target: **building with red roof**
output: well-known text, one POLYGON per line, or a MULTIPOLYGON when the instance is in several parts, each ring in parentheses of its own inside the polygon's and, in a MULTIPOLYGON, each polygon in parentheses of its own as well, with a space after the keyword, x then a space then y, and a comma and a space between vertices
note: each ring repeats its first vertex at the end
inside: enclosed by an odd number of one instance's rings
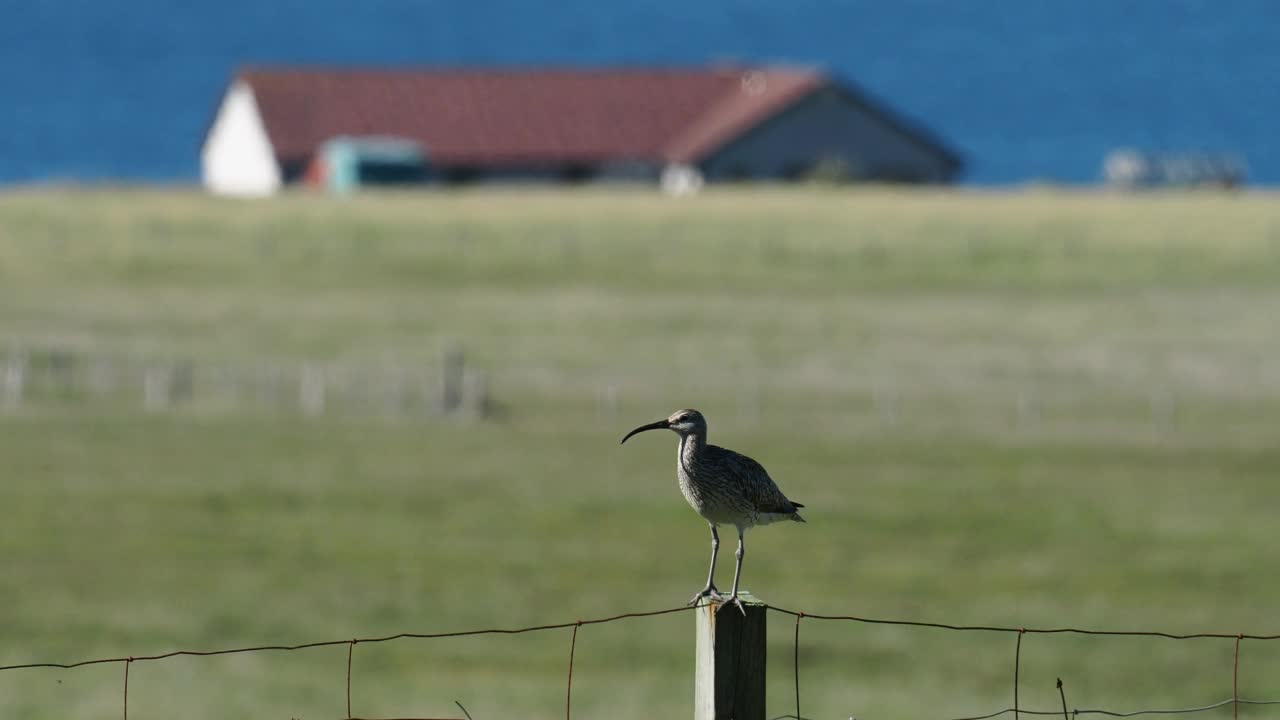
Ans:
POLYGON ((672 189, 692 188, 709 181, 800 179, 822 172, 851 180, 936 183, 953 181, 961 169, 960 157, 939 141, 847 85, 811 69, 718 67, 685 69, 347 69, 266 67, 241 70, 228 84, 202 145, 202 176, 207 189, 221 194, 269 195, 287 184, 323 173, 321 147, 336 138, 388 138, 422 147, 436 177, 444 181, 625 179, 663 182, 672 189))

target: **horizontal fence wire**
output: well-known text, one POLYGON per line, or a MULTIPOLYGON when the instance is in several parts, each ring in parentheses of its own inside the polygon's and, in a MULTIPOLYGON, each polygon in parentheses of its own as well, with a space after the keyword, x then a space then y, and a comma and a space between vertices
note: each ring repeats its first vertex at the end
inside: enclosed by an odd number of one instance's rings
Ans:
POLYGON ((972 631, 1006 633, 1047 634, 1073 634, 1133 637, 1160 637, 1177 640, 1182 640, 1203 638, 1269 640, 1280 640, 1280 634, 1223 633, 1211 632, 1181 634, 1158 631, 1128 630, 1105 630, 1068 627, 1056 628, 1041 628, 985 625, 960 625, 937 622, 875 618, 847 615, 825 615, 800 612, 770 605, 769 610, 791 616, 801 615, 804 619, 852 621, 856 623, 921 627, 957 631, 972 631))
POLYGON ((387 636, 311 642, 292 645, 264 645, 212 650, 176 650, 154 655, 114 657, 66 663, 32 663, 0 666, 0 672, 34 668, 50 668, 69 669, 98 664, 165 660, 173 657, 188 656, 202 657, 271 651, 296 651, 317 648, 356 644, 382 643, 402 639, 434 639, 499 634, 510 635, 549 630, 572 628, 576 626, 608 623, 631 618, 650 617, 691 610, 691 606, 663 610, 626 613, 609 617, 518 628, 495 628, 437 633, 416 633, 406 632, 387 636))
MULTIPOLYGON (((1070 710, 1069 715, 1097 715, 1113 717, 1131 717, 1147 715, 1164 715, 1187 714, 1209 711, 1235 704, 1244 705, 1280 705, 1280 700, 1250 700, 1242 698, 1228 698, 1221 701, 1202 706, 1171 709, 1145 709, 1129 711, 1117 711, 1102 709, 1079 708, 1070 710)), ((1036 710, 1007 708, 984 715, 953 718, 949 720, 984 720, 1014 713, 1038 716, 1064 716, 1062 710, 1036 710)))
MULTIPOLYGON (((1193 714, 1232 706, 1238 718, 1239 706, 1259 706, 1280 705, 1280 700, 1246 699, 1238 696, 1239 647, 1242 640, 1280 641, 1280 634, 1207 632, 1186 633, 1146 630, 1117 630, 1068 627, 1043 628, 988 625, 970 625, 914 620, 876 618, 851 615, 813 614, 765 604, 766 610, 794 618, 793 663, 794 713, 776 716, 770 720, 815 720, 801 714, 800 655, 800 626, 802 620, 839 621, 862 624, 901 626, 959 632, 1003 633, 1016 635, 1012 676, 1014 706, 981 715, 948 718, 952 720, 986 720, 1007 715, 1061 716, 1067 719, 1083 715, 1122 717, 1193 714), (1028 709, 1020 707, 1018 695, 1022 639, 1027 634, 1075 634, 1091 636, 1162 638, 1178 641, 1201 639, 1234 639, 1232 666, 1232 697, 1200 706, 1161 709, 1151 708, 1124 711, 1099 708, 1068 708, 1062 680, 1057 681, 1063 704, 1061 710, 1028 709)), ((472 720, 461 702, 454 702, 465 717, 367 718, 352 714, 352 671, 356 645, 387 642, 404 639, 436 639, 491 635, 513 635, 552 630, 571 629, 566 682, 565 718, 571 720, 574 661, 581 627, 671 614, 694 610, 691 605, 662 610, 631 612, 606 617, 512 628, 491 628, 433 633, 406 632, 383 636, 319 641, 294 644, 267 644, 224 649, 194 650, 184 649, 149 655, 130 655, 65 662, 35 662, 0 666, 0 672, 40 669, 71 669, 96 665, 118 663, 123 665, 123 718, 128 720, 130 667, 135 663, 160 661, 180 657, 204 657, 280 651, 288 652, 347 645, 345 684, 346 712, 343 720, 472 720)))

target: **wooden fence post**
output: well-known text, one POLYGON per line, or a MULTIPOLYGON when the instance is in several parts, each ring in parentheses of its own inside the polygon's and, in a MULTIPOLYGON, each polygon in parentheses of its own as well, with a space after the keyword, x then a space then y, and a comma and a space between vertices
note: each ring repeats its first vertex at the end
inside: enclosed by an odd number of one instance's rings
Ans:
POLYGON ((765 693, 767 606, 747 593, 739 593, 746 611, 745 618, 737 607, 726 607, 721 611, 719 605, 704 602, 696 610, 696 645, 695 720, 765 720, 765 693))

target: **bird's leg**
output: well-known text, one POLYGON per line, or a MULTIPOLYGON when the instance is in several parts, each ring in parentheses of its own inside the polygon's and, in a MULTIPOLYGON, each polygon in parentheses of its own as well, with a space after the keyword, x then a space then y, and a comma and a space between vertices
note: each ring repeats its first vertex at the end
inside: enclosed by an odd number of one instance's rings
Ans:
POLYGON ((715 600, 720 600, 722 597, 714 584, 713 579, 717 558, 719 543, 718 533, 715 525, 710 525, 712 537, 712 550, 711 561, 706 586, 700 591, 689 601, 688 605, 696 605, 703 597, 709 597, 715 600))
POLYGON ((745 610, 738 596, 739 579, 744 555, 743 532, 743 528, 738 527, 738 546, 735 553, 736 561, 734 579, 730 596, 725 600, 721 606, 736 605, 745 617, 745 610))

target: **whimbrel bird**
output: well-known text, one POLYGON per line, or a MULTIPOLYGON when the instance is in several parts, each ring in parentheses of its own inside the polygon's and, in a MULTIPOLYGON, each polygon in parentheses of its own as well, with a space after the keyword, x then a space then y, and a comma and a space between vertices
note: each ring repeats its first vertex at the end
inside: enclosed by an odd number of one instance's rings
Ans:
POLYGON ((738 597, 738 587, 744 553, 743 534, 747 528, 783 520, 805 522, 797 511, 804 506, 785 497, 760 464, 751 458, 727 449, 707 444, 707 422, 698 410, 684 409, 675 412, 665 419, 635 428, 622 439, 622 443, 637 433, 659 429, 670 429, 679 435, 677 471, 680 488, 686 500, 710 525, 712 540, 712 555, 706 586, 691 598, 689 605, 695 604, 705 597, 735 605, 746 614, 738 597), (737 528, 738 538, 733 586, 729 597, 721 596, 713 581, 719 542, 717 527, 721 524, 732 524, 737 528))

